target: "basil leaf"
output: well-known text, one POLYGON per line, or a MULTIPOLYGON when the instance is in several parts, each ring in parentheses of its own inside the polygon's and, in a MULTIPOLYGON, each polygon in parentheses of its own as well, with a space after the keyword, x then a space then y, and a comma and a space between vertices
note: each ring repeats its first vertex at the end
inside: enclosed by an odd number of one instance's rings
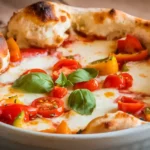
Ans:
POLYGON ((98 71, 96 69, 90 68, 87 68, 83 69, 79 69, 72 73, 68 75, 68 80, 72 82, 73 84, 76 83, 80 82, 89 81, 89 80, 94 78, 98 75, 98 71))
POLYGON ((85 89, 80 89, 73 91, 70 95, 68 101, 68 106, 72 109, 78 113, 82 115, 88 115, 92 114, 93 111, 96 105, 96 101, 94 95, 89 90, 85 89))
POLYGON ((46 74, 42 73, 31 73, 24 75, 20 77, 20 78, 15 81, 12 87, 15 88, 22 90, 26 92, 33 93, 46 93, 52 90, 52 89, 54 85, 54 84, 50 76, 46 74))
POLYGON ((63 87, 67 86, 65 87, 69 86, 73 86, 74 85, 70 82, 72 81, 67 80, 67 77, 62 73, 61 73, 58 78, 58 79, 54 82, 60 86, 65 86, 63 87))
POLYGON ((61 73, 58 78, 55 82, 56 83, 61 86, 65 86, 65 85, 67 82, 67 77, 62 73, 61 73))

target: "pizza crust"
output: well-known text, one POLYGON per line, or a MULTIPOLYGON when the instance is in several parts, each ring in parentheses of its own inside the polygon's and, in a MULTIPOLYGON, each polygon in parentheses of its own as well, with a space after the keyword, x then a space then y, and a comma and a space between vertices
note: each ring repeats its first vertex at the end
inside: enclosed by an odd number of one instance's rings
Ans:
POLYGON ((56 47, 60 46, 67 37, 68 36, 66 32, 71 29, 82 33, 88 36, 92 36, 100 38, 112 39, 110 40, 121 38, 127 34, 131 34, 139 38, 145 46, 149 47, 150 35, 150 21, 145 20, 132 16, 120 11, 114 9, 96 8, 77 8, 61 4, 50 2, 46 2, 42 1, 44 2, 39 2, 25 8, 14 14, 10 20, 8 24, 8 30, 7 37, 14 37, 21 48, 32 46, 41 47, 45 48, 46 47, 56 47))
POLYGON ((8 24, 8 30, 7 37, 13 37, 17 42, 20 48, 36 47, 45 48, 49 48, 58 47, 68 36, 69 35, 65 32, 71 27, 70 16, 67 12, 51 3, 45 2, 39 2, 35 4, 34 4, 23 9, 14 14, 10 20, 8 24))
POLYGON ((7 44, 5 39, 1 33, 0 34, 0 74, 4 72, 5 72, 9 65, 10 60, 10 56, 7 44))
POLYGON ((139 119, 131 115, 121 111, 119 111, 115 113, 109 113, 101 117, 96 118, 90 122, 82 133, 85 134, 97 133, 101 133, 115 131, 124 129, 131 128, 138 126, 139 126, 146 123, 147 122, 142 121, 139 119))

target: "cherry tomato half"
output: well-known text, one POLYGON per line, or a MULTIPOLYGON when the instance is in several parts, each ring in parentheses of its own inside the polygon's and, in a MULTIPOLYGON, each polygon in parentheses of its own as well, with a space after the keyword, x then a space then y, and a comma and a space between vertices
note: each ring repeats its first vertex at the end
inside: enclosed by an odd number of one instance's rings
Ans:
POLYGON ((105 88, 112 88, 121 89, 125 87, 125 79, 121 76, 114 74, 116 75, 108 75, 104 81, 103 86, 105 88))
POLYGON ((125 112, 130 113, 134 113, 132 114, 142 111, 144 109, 145 105, 144 103, 138 100, 134 99, 130 97, 128 97, 124 96, 119 99, 121 100, 118 100, 118 109, 125 112))
POLYGON ((53 97, 62 98, 68 93, 67 88, 55 86, 51 92, 51 94, 53 97))
POLYGON ((33 68, 35 69, 30 69, 24 72, 22 75, 24 75, 34 72, 38 72, 47 74, 46 71, 42 70, 43 69, 33 68))
POLYGON ((127 73, 122 73, 120 74, 125 80, 125 87, 126 89, 132 86, 133 82, 133 79, 131 75, 127 73))
POLYGON ((114 74, 116 75, 111 75, 107 76, 105 80, 104 79, 103 87, 106 88, 110 88, 123 89, 127 89, 132 86, 133 82, 133 79, 131 75, 127 73, 121 73, 118 75, 114 74))
POLYGON ((92 79, 86 82, 82 82, 75 84, 74 89, 87 89, 91 91, 94 91, 98 89, 99 88, 99 84, 97 80, 96 79, 92 79))
POLYGON ((12 104, 8 105, 0 106, 0 121, 8 124, 12 124, 18 115, 23 111, 25 112, 25 116, 24 121, 29 121, 29 113, 27 107, 27 106, 20 104, 12 104))
POLYGON ((44 117, 48 118, 60 116, 64 111, 64 104, 62 100, 58 98, 52 97, 43 97, 36 99, 32 102, 31 106, 34 107, 36 107, 38 110, 38 114, 44 117))
POLYGON ((62 72, 66 75, 67 75, 75 71, 76 69, 81 68, 81 65, 76 60, 70 59, 63 59, 61 60, 55 64, 52 70, 53 72, 52 73, 53 79, 57 79, 60 73, 62 72))
POLYGON ((141 51, 143 48, 139 40, 135 37, 131 35, 127 35, 127 36, 125 40, 120 39, 122 40, 118 40, 118 49, 119 53, 124 53, 133 54, 133 53, 141 51))
POLYGON ((37 108, 29 106, 25 106, 29 114, 29 117, 32 118, 36 116, 37 114, 37 108))

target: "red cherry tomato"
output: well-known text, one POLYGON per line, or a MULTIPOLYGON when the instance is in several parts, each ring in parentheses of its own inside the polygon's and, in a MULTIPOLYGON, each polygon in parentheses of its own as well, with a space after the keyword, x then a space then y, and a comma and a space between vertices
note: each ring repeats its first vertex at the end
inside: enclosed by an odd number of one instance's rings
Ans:
POLYGON ((125 86, 125 79, 121 76, 114 74, 116 75, 108 75, 105 80, 103 84, 103 87, 106 88, 110 88, 123 89, 125 86))
POLYGON ((33 68, 35 69, 30 69, 24 72, 22 75, 24 75, 34 72, 38 72, 47 74, 46 71, 42 70, 43 69, 33 68))
POLYGON ((67 88, 55 86, 51 93, 53 97, 62 98, 68 93, 67 88))
POLYGON ((125 88, 127 88, 131 87, 133 83, 133 79, 131 75, 127 73, 122 73, 120 74, 125 80, 125 88))
POLYGON ((62 100, 58 98, 52 97, 43 97, 36 99, 32 102, 31 106, 34 107, 36 107, 38 110, 38 114, 44 117, 48 118, 60 116, 64 111, 64 104, 62 100))
POLYGON ((92 79, 86 82, 82 82, 75 84, 74 89, 87 89, 91 91, 94 91, 98 89, 99 88, 99 84, 97 80, 96 79, 92 79))
POLYGON ((20 104, 9 104, 11 105, 0 106, 0 121, 8 124, 12 124, 18 115, 23 111, 25 112, 25 116, 24 121, 29 121, 29 113, 27 107, 27 106, 20 104))
POLYGON ((130 54, 141 51, 142 49, 143 51, 143 48, 139 40, 135 37, 131 35, 127 35, 126 39, 124 40, 120 39, 122 40, 118 40, 118 49, 119 53, 129 53, 130 54))
POLYGON ((81 68, 81 66, 76 60, 70 59, 63 59, 61 60, 55 64, 52 70, 53 70, 52 75, 53 79, 57 79, 60 73, 62 72, 66 75, 67 75, 75 71, 76 69, 81 68))
POLYGON ((48 50, 46 49, 30 48, 26 49, 21 49, 21 53, 23 58, 35 56, 40 55, 48 55, 48 50))
POLYGON ((133 79, 131 75, 127 73, 122 73, 118 75, 114 74, 116 75, 111 75, 107 76, 105 80, 104 79, 103 87, 106 88, 110 88, 123 89, 127 89, 132 86, 133 82, 133 79))
POLYGON ((121 100, 118 100, 118 109, 125 112, 134 114, 137 113, 138 113, 144 109, 145 105, 144 103, 137 100, 129 97, 124 96, 119 99, 121 100))
POLYGON ((26 108, 29 114, 29 117, 32 118, 36 116, 37 114, 37 108, 29 106, 26 106, 26 108))

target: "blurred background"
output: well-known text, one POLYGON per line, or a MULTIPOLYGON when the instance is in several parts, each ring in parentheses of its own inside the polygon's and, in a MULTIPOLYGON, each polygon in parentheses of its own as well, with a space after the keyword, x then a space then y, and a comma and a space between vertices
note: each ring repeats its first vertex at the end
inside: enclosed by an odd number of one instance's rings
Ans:
MULTIPOLYGON (((150 19, 150 0, 52 0, 58 2, 62 2, 62 3, 74 6, 83 7, 91 7, 108 8, 113 8, 121 10, 126 12, 132 15, 146 19, 150 19)), ((0 25, 2 26, 6 24, 13 12, 32 3, 39 1, 40 0, 0 0, 0 25)))

